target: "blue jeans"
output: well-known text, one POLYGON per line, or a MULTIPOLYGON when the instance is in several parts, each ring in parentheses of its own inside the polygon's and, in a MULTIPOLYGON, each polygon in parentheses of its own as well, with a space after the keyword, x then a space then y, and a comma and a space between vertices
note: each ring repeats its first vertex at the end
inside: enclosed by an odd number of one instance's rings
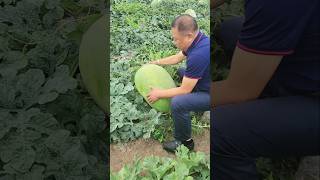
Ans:
POLYGON ((320 96, 314 96, 298 95, 294 96, 288 96, 258 99, 244 103, 225 105, 214 108, 211 114, 211 133, 210 137, 211 143, 211 153, 212 173, 211 177, 215 180, 256 180, 260 179, 256 169, 255 159, 259 157, 277 158, 288 157, 311 156, 320 154, 320 117, 319 113, 320 105, 320 96))
MULTIPOLYGON (((191 93, 183 95, 179 95, 172 98, 171 101, 171 109, 172 115, 174 122, 174 136, 176 140, 184 141, 190 139, 191 137, 191 120, 190 113, 191 111, 196 112, 200 112, 209 111, 210 109, 210 96, 209 92, 200 91, 196 91, 196 90, 191 93)), ((184 70, 185 69, 181 68, 178 71, 178 75, 182 78, 184 74, 184 70)))

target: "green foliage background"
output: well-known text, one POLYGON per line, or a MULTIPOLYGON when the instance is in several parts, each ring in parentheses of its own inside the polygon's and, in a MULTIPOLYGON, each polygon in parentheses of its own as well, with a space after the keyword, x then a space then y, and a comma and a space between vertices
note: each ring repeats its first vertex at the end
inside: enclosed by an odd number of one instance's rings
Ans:
POLYGON ((73 180, 106 179, 108 173, 107 142, 106 144, 105 115, 92 100, 82 84, 78 69, 78 50, 82 35, 93 22, 105 12, 106 6, 106 1, 88 0, 71 1, 63 0, 0 0, 0 180, 27 179, 38 180, 53 180, 64 179, 73 180))

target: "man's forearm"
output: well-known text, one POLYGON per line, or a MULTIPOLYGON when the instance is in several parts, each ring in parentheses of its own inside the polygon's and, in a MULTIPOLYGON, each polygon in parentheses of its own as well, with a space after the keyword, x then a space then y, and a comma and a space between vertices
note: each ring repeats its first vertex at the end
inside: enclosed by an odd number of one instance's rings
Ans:
POLYGON ((217 8, 218 7, 223 4, 224 4, 225 0, 211 0, 210 8, 213 9, 217 8))
POLYGON ((224 81, 216 81, 211 83, 211 94, 210 92, 211 100, 211 106, 214 107, 225 104, 227 104, 233 101, 233 99, 230 91, 229 88, 226 88, 227 86, 226 80, 222 80, 224 81))
POLYGON ((179 52, 179 53, 165 58, 158 60, 156 64, 163 65, 171 65, 176 64, 182 61, 185 57, 182 53, 183 52, 179 52))
POLYGON ((176 87, 176 88, 167 89, 163 90, 161 90, 161 92, 159 96, 161 98, 169 98, 179 95, 180 95, 189 93, 191 93, 186 90, 180 87, 176 87))
POLYGON ((210 92, 211 98, 211 106, 214 107, 221 105, 229 104, 233 104, 247 101, 256 98, 255 96, 251 96, 250 93, 242 92, 241 91, 239 88, 233 87, 229 84, 227 80, 222 80, 224 81, 216 81, 211 83, 211 94, 210 92))

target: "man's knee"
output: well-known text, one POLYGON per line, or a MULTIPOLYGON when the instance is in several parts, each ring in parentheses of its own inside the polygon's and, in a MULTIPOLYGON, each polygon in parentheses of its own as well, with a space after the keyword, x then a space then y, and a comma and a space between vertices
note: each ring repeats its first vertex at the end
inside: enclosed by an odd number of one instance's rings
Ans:
POLYGON ((232 126, 231 123, 237 121, 236 115, 229 112, 227 108, 219 107, 221 108, 216 108, 216 110, 211 112, 210 124, 213 126, 210 129, 210 141, 211 145, 212 153, 218 155, 238 155, 242 153, 238 151, 239 149, 234 147, 238 147, 237 141, 235 138, 234 140, 237 129, 232 126), (232 128, 232 130, 229 129, 232 128))
POLYGON ((182 96, 176 96, 172 98, 171 101, 171 107, 172 111, 179 111, 183 109, 183 104, 185 104, 184 99, 182 96))

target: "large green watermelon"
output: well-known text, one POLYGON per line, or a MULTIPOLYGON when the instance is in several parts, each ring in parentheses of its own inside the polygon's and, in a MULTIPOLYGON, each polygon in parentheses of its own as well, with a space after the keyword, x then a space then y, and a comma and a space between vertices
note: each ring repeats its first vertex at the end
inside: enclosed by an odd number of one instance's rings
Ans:
POLYGON ((152 87, 162 89, 167 89, 176 87, 176 86, 173 80, 170 75, 165 69, 160 66, 152 64, 148 64, 143 66, 136 72, 135 77, 135 86, 138 91, 144 98, 148 103, 150 106, 159 111, 164 112, 169 112, 170 110, 170 98, 166 98, 160 99, 154 103, 150 104, 147 99, 147 95, 150 91, 152 87))
POLYGON ((108 15, 104 15, 93 24, 91 26, 83 36, 82 39, 79 52, 79 66, 82 79, 88 91, 95 101, 106 113, 109 109, 109 88, 108 84, 109 74, 109 70, 108 66, 109 60, 109 50, 108 45, 109 39, 108 30, 109 26, 108 19, 108 15))

